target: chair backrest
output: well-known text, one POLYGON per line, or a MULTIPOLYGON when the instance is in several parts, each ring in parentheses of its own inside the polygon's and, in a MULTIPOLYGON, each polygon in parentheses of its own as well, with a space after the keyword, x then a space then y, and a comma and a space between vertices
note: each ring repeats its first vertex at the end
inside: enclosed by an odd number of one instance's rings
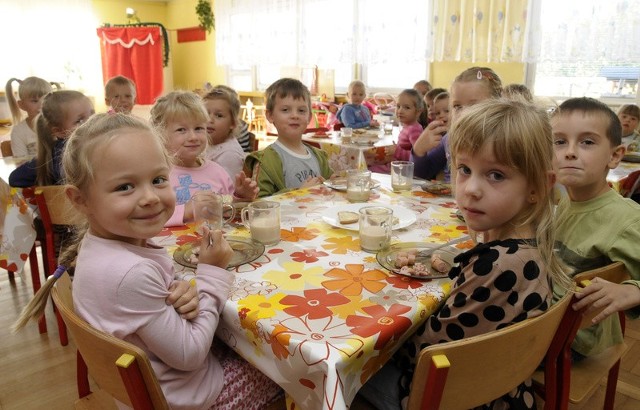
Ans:
POLYGON ((10 140, 6 140, 1 142, 0 143, 0 152, 3 158, 4 157, 13 156, 11 145, 11 141, 10 140))
POLYGON ((489 402, 506 394, 532 375, 543 359, 573 295, 567 294, 542 315, 509 326, 503 329, 457 341, 429 346, 421 351, 413 378, 411 392, 408 405, 408 409, 469 409, 489 402))
POLYGON ((42 220, 46 230, 47 225, 77 225, 83 220, 76 211, 64 192, 65 187, 61 185, 53 185, 51 186, 39 186, 35 191, 36 199, 42 220))
POLYGON ((72 335, 78 350, 87 366, 89 373, 100 388, 119 401, 136 409, 170 409, 146 354, 146 353, 136 346, 94 328, 75 314, 73 306, 73 301, 71 288, 72 284, 69 276, 65 272, 58 280, 52 290, 52 297, 72 335))
POLYGON ((259 150, 259 141, 254 133, 250 132, 249 133, 249 145, 252 151, 256 151, 259 150))

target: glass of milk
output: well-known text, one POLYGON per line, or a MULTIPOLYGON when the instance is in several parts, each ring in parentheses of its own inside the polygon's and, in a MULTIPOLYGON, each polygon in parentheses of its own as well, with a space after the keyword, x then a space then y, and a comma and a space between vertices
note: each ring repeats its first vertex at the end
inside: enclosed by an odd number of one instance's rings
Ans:
POLYGON ((273 201, 260 201, 251 203, 246 207, 242 209, 241 216, 242 222, 250 231, 252 239, 265 245, 276 245, 280 240, 280 203, 273 201))
POLYGON ((391 161, 391 180, 392 188, 394 192, 405 191, 411 190, 412 186, 414 171, 414 163, 410 161, 391 161))
POLYGON ((372 185, 371 180, 371 172, 367 170, 352 169, 346 171, 347 175, 347 186, 346 197, 349 202, 367 202, 369 199, 372 185))
POLYGON ((365 251, 374 253, 389 247, 392 230, 393 210, 382 206, 367 206, 359 209, 359 233, 361 249, 365 251))

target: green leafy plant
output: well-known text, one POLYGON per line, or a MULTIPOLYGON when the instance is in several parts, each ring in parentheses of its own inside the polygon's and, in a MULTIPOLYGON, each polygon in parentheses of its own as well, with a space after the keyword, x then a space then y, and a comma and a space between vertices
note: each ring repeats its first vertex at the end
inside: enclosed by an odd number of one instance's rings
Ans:
POLYGON ((196 7, 196 12, 201 27, 205 30, 210 33, 212 29, 215 29, 215 18, 212 10, 210 0, 198 0, 196 7))

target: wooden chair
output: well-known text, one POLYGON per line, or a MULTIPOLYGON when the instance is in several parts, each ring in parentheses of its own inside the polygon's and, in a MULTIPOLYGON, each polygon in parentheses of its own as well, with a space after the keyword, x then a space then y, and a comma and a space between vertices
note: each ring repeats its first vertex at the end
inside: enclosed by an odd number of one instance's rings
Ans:
POLYGON ((52 289, 52 296, 73 337, 78 350, 79 368, 86 364, 86 369, 101 390, 95 393, 90 393, 88 380, 85 372, 82 384, 78 373, 80 398, 76 403, 76 409, 96 409, 113 407, 113 398, 135 409, 170 409, 145 352, 136 346, 94 328, 75 314, 74 310, 70 277, 65 272, 52 289))
POLYGON ((10 140, 6 140, 1 142, 0 143, 0 152, 3 158, 4 157, 13 156, 11 145, 11 141, 10 140))
POLYGON ((250 132, 249 133, 249 146, 251 147, 252 151, 256 151, 259 150, 259 141, 254 133, 250 132))
POLYGON ((408 405, 409 410, 422 409, 468 409, 487 403, 508 393, 529 377, 543 360, 571 299, 571 295, 567 295, 540 316, 517 323, 500 330, 457 341, 429 346, 420 352, 412 382, 408 405))
MULTIPOLYGON (((576 312, 570 308, 566 312, 565 328, 561 327, 555 336, 549 351, 549 355, 556 355, 557 381, 559 388, 556 392, 550 394, 548 390, 549 383, 544 383, 540 371, 536 372, 533 377, 536 389, 545 400, 551 400, 556 403, 556 409, 567 409, 570 402, 574 404, 580 403, 594 392, 603 378, 607 376, 606 394, 604 404, 604 409, 613 409, 614 402, 621 357, 626 353, 628 347, 624 342, 610 347, 598 355, 588 357, 576 363, 571 364, 571 346, 578 330, 591 326, 591 320, 601 311, 586 312, 586 308, 576 312), (556 393, 557 397, 549 397, 556 393)), ((580 286, 586 286, 591 279, 599 277, 614 283, 620 283, 630 277, 623 263, 616 262, 607 266, 587 271, 575 276, 574 281, 580 286)), ((624 335, 625 323, 624 312, 617 312, 624 335)), ((575 297, 571 304, 578 301, 575 297)))
MULTIPOLYGON (((36 188, 35 193, 36 200, 44 229, 43 257, 44 263, 48 267, 47 272, 52 273, 56 270, 57 260, 55 253, 55 225, 59 225, 70 226, 79 224, 80 220, 72 205, 69 201, 64 192, 64 186, 43 186, 36 188)), ((64 322, 56 309, 56 314, 59 331, 60 342, 65 347, 68 343, 66 328, 64 322)))

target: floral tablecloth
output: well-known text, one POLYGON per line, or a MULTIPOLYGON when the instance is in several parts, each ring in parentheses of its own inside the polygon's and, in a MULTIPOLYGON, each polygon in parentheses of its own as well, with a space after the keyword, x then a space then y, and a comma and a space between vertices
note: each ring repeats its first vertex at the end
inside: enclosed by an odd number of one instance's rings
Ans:
MULTIPOLYGON (((357 232, 329 226, 321 217, 323 210, 346 203, 343 193, 320 186, 272 197, 281 203, 281 243, 266 248, 265 253, 255 261, 235 268, 237 277, 217 331, 217 336, 283 387, 298 409, 347 409, 359 389, 389 358, 403 340, 438 307, 450 291, 450 281, 446 279, 422 281, 389 273, 377 263, 375 255, 361 251, 357 232)), ((418 220, 407 228, 394 231, 392 242, 424 242, 443 243, 467 234, 465 226, 455 215, 455 203, 451 197, 437 197, 415 187, 413 191, 401 195, 390 192, 385 176, 375 175, 383 181, 383 188, 376 191, 369 202, 405 207, 416 214, 418 220)), ((156 242, 169 248, 170 253, 179 245, 199 239, 191 227, 169 228, 156 238, 156 242)), ((228 235, 249 237, 245 227, 235 226, 227 230, 228 235)), ((189 269, 176 265, 182 274, 193 274, 189 269)), ((472 247, 469 241, 456 246, 462 249, 472 247)))
POLYGON ((640 172, 640 163, 628 162, 623 161, 614 169, 610 170, 607 176, 607 180, 612 186, 615 189, 623 194, 625 194, 622 189, 622 186, 626 178, 637 172, 640 172))

